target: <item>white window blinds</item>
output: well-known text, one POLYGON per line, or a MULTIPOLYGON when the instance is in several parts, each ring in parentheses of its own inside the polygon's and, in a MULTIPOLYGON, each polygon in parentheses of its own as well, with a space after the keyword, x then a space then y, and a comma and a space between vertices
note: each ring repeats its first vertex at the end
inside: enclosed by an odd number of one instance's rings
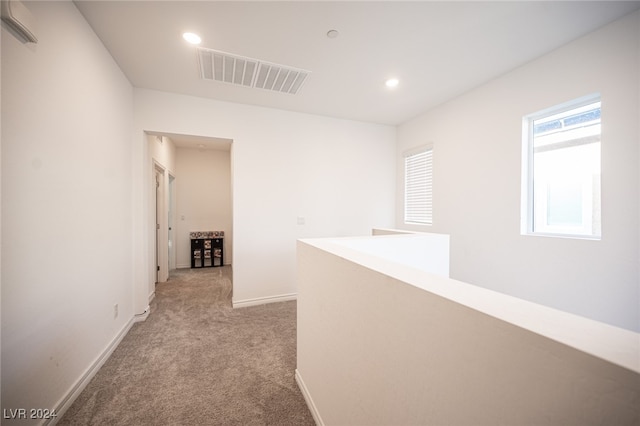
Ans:
POLYGON ((404 212, 404 222, 407 223, 432 225, 432 147, 424 147, 419 149, 408 152, 404 157, 405 177, 404 212))

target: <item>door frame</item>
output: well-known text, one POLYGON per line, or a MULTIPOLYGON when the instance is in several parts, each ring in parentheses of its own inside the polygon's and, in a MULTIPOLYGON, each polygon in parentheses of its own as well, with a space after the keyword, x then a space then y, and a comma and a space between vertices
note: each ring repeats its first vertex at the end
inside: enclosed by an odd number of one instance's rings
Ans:
POLYGON ((168 212, 167 216, 168 220, 168 270, 169 272, 177 268, 176 233, 175 235, 176 227, 176 213, 177 209, 175 188, 176 188, 175 177, 168 171, 167 202, 168 212))
POLYGON ((156 276, 155 283, 168 281, 169 270, 168 266, 169 262, 168 255, 168 206, 166 194, 167 190, 167 173, 165 168, 153 159, 152 172, 152 191, 153 201, 152 205, 156 212, 155 216, 156 218, 151 225, 154 229, 155 253, 152 277, 156 276), (158 186, 156 186, 156 175, 159 179, 158 186))
MULTIPOLYGON (((155 295, 157 265, 155 259, 156 229, 155 211, 156 207, 155 172, 156 166, 161 170, 165 171, 165 183, 170 171, 165 165, 157 162, 153 155, 149 138, 153 137, 157 138, 179 136, 186 136, 216 143, 223 141, 229 144, 230 159, 231 219, 230 229, 225 238, 225 264, 229 265, 235 250, 233 243, 235 189, 234 184, 234 143, 233 139, 187 133, 170 133, 165 131, 151 130, 140 128, 143 142, 138 153, 144 166, 137 172, 142 184, 135 187, 133 192, 134 218, 132 229, 134 236, 134 268, 133 273, 134 281, 141 283, 135 287, 134 296, 134 307, 137 321, 144 321, 150 312, 150 303, 155 295)), ((166 245, 160 247, 159 252, 168 256, 168 236, 157 240, 166 245)), ((173 222, 174 230, 177 230, 178 218, 178 209, 176 196, 173 222)), ((174 238, 174 251, 176 258, 176 267, 180 266, 177 264, 178 252, 181 248, 177 238, 174 238)), ((168 235, 168 227, 160 225, 164 235, 168 235)), ((160 263, 162 274, 164 265, 168 268, 168 262, 160 263)), ((165 195, 169 191, 165 185, 165 195)), ((168 221, 168 214, 164 217, 168 221)), ((164 276, 168 277, 168 270, 164 276)))

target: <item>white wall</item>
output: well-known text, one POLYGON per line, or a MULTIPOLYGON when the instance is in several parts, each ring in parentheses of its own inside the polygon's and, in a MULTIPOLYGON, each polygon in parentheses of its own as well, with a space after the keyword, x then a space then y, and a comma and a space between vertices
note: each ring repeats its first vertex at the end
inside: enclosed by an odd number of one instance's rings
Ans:
POLYGON ((150 155, 154 163, 162 166, 166 170, 175 175, 176 163, 176 147, 173 141, 169 137, 156 135, 147 135, 149 146, 150 155))
POLYGON ((400 264, 442 276, 449 277, 449 235, 425 233, 406 234, 400 233, 394 234, 389 231, 373 230, 376 238, 367 237, 331 239, 331 244, 342 246, 351 251, 356 251, 379 259, 400 264), (375 234, 378 232, 389 232, 385 235, 375 234))
MULTIPOLYGON (((640 416, 640 334, 587 319, 427 272, 409 265, 371 255, 369 250, 346 250, 343 239, 312 239, 298 241, 297 362, 296 378, 318 425, 594 425, 601 424, 636 425, 640 416)), ((408 249, 414 250, 413 236, 395 236, 398 247, 406 240, 408 249)))
MULTIPOLYGON (((232 139, 233 229, 234 304, 240 305, 279 296, 290 296, 296 293, 295 274, 295 240, 301 237, 367 235, 374 226, 391 227, 394 222, 395 176, 395 128, 236 104, 141 89, 134 89, 134 163, 140 168, 147 164, 148 153, 144 141, 144 131, 192 135, 232 139), (298 225, 298 218, 304 218, 304 225, 298 225)), ((152 232, 146 223, 148 194, 146 176, 141 169, 134 174, 134 209, 139 209, 134 220, 134 229, 152 232)), ((152 256, 143 235, 135 235, 134 255, 137 263, 147 265, 152 256)), ((138 268, 135 273, 137 282, 149 283, 147 268, 138 268)), ((136 308, 143 311, 145 304, 144 289, 136 294, 136 308)))
POLYGON ((176 170, 178 177, 176 181, 177 213, 176 229, 177 253, 177 266, 181 268, 189 268, 191 264, 189 233, 193 231, 224 231, 224 264, 231 264, 233 243, 230 151, 206 149, 178 148, 176 162, 176 170))
POLYGON ((432 227, 409 227, 402 224, 402 168, 398 167, 396 215, 399 228, 451 234, 451 277, 632 330, 640 330, 639 221, 639 86, 640 66, 639 41, 640 13, 635 13, 592 33, 399 126, 397 151, 398 165, 405 150, 430 142, 434 142, 434 222, 432 227), (521 124, 524 115, 594 92, 600 92, 602 97, 602 241, 525 236, 520 235, 521 124))
POLYGON ((27 2, 38 24, 38 45, 22 44, 2 27, 2 280, 2 409, 31 408, 56 409, 98 357, 130 323, 133 317, 131 221, 132 203, 131 176, 132 87, 72 2, 27 2), (114 319, 114 306, 117 302, 120 315, 114 319))

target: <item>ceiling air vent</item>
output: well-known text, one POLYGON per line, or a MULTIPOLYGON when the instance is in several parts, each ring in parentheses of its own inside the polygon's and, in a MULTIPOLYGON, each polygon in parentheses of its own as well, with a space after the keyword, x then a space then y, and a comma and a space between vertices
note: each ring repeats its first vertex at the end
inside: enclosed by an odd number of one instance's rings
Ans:
POLYGON ((310 72, 305 70, 290 67, 266 62, 260 60, 240 56, 205 48, 197 48, 199 61, 201 78, 220 82, 275 91, 285 93, 296 94, 306 79, 310 72))

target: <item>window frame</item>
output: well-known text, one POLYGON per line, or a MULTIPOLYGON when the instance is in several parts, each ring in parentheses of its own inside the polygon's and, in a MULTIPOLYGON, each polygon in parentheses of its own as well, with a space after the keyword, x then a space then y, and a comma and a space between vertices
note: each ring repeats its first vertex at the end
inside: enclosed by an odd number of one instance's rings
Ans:
POLYGON ((403 170, 403 222, 405 225, 418 226, 433 226, 433 144, 429 143, 424 145, 407 150, 403 152, 402 160, 403 170), (425 195, 427 206, 424 221, 414 220, 409 219, 415 219, 415 214, 408 218, 408 188, 409 180, 407 164, 408 158, 429 152, 427 161, 427 170, 428 178, 427 191, 425 195))
MULTIPOLYGON (((596 102, 602 102, 600 93, 593 93, 588 95, 559 104, 524 116, 522 120, 522 151, 521 168, 522 172, 521 183, 521 235, 530 236, 543 236, 561 238, 596 240, 602 240, 601 221, 600 219, 600 234, 595 234, 593 228, 590 233, 544 232, 535 230, 535 214, 536 208, 534 201, 534 122, 543 118, 580 108, 596 102)), ((600 145, 599 161, 602 165, 602 145, 600 145)), ((600 144, 602 144, 602 131, 600 131, 600 144)), ((601 189, 601 180, 598 183, 601 189)))

